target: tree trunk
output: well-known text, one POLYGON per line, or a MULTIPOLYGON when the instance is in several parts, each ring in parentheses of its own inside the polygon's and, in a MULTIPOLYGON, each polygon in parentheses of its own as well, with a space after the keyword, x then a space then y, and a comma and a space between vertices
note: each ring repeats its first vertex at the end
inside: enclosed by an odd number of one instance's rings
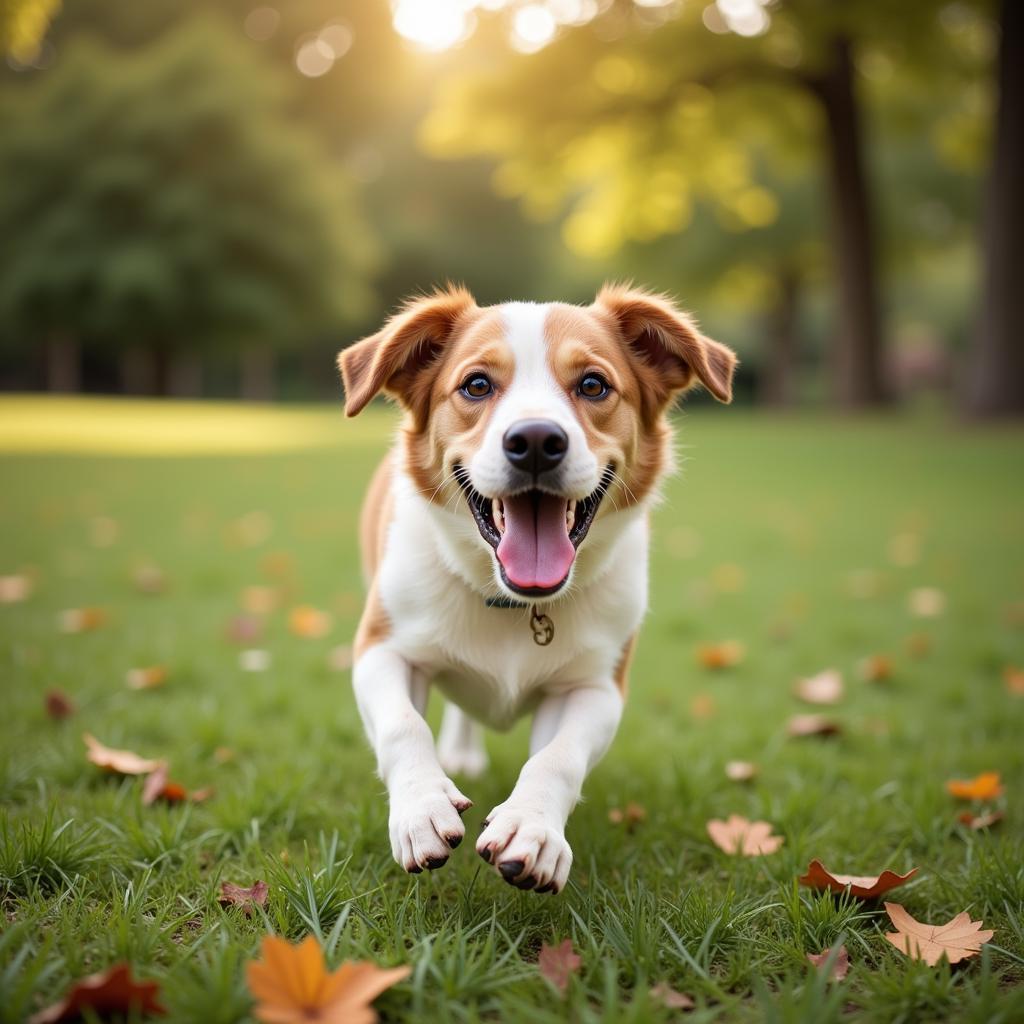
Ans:
POLYGON ((831 64, 818 84, 817 94, 823 105, 829 168, 829 185, 838 298, 838 320, 831 358, 834 394, 839 403, 850 408, 882 404, 887 398, 882 375, 883 347, 869 187, 865 163, 860 113, 854 86, 854 65, 850 39, 838 35, 832 42, 831 64))
POLYGON ((153 396, 158 393, 158 370, 156 358, 152 348, 132 347, 121 352, 119 369, 122 391, 126 394, 153 396))
POLYGON ((63 332, 53 331, 47 339, 45 347, 46 353, 46 385, 48 390, 53 392, 76 393, 80 390, 80 354, 77 339, 63 332))
POLYGON ((1024 415, 1024 288, 1020 279, 1024 262, 1024 7, 1019 0, 1002 0, 1001 33, 998 62, 998 95, 993 162, 987 188, 984 235, 981 306, 967 386, 967 411, 978 416, 1024 415))
POLYGON ((202 363, 200 355, 195 352, 177 352, 169 355, 166 378, 166 391, 168 395, 180 398, 191 398, 200 397, 202 390, 202 363))
POLYGON ((777 407, 784 407, 792 404, 795 397, 794 374, 799 347, 798 330, 799 304, 799 275, 791 268, 785 268, 779 272, 776 284, 778 290, 775 302, 767 317, 764 333, 765 345, 759 381, 758 396, 762 404, 777 407))
POLYGON ((272 401, 275 396, 275 364, 274 355, 269 345, 253 345, 246 348, 241 354, 241 394, 244 399, 254 401, 272 401))

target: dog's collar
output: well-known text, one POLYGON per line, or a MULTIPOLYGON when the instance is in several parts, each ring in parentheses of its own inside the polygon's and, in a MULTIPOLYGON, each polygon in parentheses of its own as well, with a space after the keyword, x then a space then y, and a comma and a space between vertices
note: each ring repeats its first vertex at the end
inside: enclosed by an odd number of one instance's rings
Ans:
MULTIPOLYGON (((534 641, 539 646, 547 646, 552 642, 554 635, 554 626, 550 617, 539 610, 538 606, 534 604, 531 611, 530 626, 534 641)), ((505 609, 524 609, 531 608, 531 605, 503 596, 485 598, 486 607, 505 609)))

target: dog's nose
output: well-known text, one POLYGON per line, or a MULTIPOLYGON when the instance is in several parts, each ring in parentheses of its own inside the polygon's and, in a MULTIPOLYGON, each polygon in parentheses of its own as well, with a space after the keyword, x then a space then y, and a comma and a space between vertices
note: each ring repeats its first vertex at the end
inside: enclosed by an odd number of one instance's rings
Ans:
POLYGON ((536 477, 540 474, 557 466, 562 460, 568 448, 569 440, 565 431, 555 422, 542 419, 516 421, 506 432, 503 439, 503 446, 507 459, 515 466, 536 477))

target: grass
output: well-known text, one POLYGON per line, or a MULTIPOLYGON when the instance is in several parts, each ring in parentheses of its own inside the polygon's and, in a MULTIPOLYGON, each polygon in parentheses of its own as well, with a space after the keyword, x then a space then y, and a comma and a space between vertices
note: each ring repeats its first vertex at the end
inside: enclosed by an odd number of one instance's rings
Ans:
MULTIPOLYGON (((60 995, 72 979, 124 959, 162 983, 172 1022, 247 1020, 244 966, 265 931, 322 939, 332 963, 350 957, 413 965, 413 975, 377 1000, 384 1019, 400 1021, 667 1021, 676 1017, 647 996, 663 980, 697 1000, 693 1021, 1016 1021, 1024 1016, 1024 700, 1006 692, 1003 668, 1024 662, 1024 485, 1021 432, 969 430, 940 420, 772 418, 737 410, 698 410, 681 421, 684 465, 656 515, 651 610, 638 650, 623 728, 568 825, 576 860, 569 891, 553 899, 504 886, 464 843, 442 871, 409 878, 389 860, 385 807, 344 672, 329 667, 328 651, 352 637, 362 599, 354 534, 361 492, 395 422, 384 410, 345 424, 338 409, 242 410, 224 447, 215 436, 231 409, 21 400, 0 405, 0 574, 31 570, 36 584, 28 601, 0 606, 0 901, 0 1021, 16 1021, 60 995), (850 874, 921 868, 896 896, 918 919, 941 924, 963 908, 997 931, 983 955, 952 969, 912 963, 882 939, 889 922, 879 906, 809 892, 794 883, 812 856, 850 874), (171 760, 172 776, 192 788, 213 784, 217 794, 205 804, 141 807, 139 781, 105 776, 84 761, 83 730, 108 744, 171 760), (848 695, 832 712, 844 729, 835 739, 787 740, 794 680, 832 665, 845 673, 848 695), (257 644, 272 656, 268 672, 244 672, 224 629, 251 584, 273 585, 284 598, 257 644), (989 769, 1004 773, 1006 820, 987 833, 965 830, 943 781, 989 769), (710 845, 704 822, 734 812, 771 821, 786 843, 768 858, 732 860, 710 845), (537 975, 538 947, 570 936, 584 963, 564 999, 537 975), (217 906, 220 881, 271 883, 267 911, 250 919, 217 906), (842 942, 850 949, 851 973, 838 987, 809 974, 803 955, 842 942), (301 602, 331 611, 331 634, 314 640, 289 633, 286 609, 301 602), (740 640, 748 653, 736 668, 712 673, 695 663, 699 644, 740 640), (57 631, 60 610, 102 605, 108 623, 78 636, 57 631), (937 618, 914 618, 907 595, 923 585, 941 590, 947 606, 937 618), (144 693, 125 688, 128 668, 166 664, 167 685, 144 693), (72 696, 78 713, 61 723, 46 717, 42 695, 54 687, 72 696), (758 762, 761 774, 749 787, 726 781, 722 766, 734 757, 758 762), (863 683, 857 665, 877 653, 892 659, 889 682, 863 683), (143 563, 167 574, 163 592, 140 595, 131 579, 143 563), (633 831, 609 823, 608 811, 635 800, 648 814, 633 831), (30 424, 49 421, 45 444, 30 424)), ((475 801, 468 832, 508 792, 525 752, 525 729, 488 739, 494 765, 488 778, 465 786, 475 801)))

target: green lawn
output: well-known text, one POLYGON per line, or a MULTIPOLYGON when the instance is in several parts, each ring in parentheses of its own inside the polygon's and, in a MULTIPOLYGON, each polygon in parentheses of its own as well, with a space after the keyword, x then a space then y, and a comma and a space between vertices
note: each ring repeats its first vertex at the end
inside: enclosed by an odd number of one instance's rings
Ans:
MULTIPOLYGON (((934 420, 775 418, 734 409, 701 409, 680 420, 682 470, 656 515, 651 610, 637 653, 623 728, 568 826, 576 862, 568 891, 552 899, 505 886, 464 842, 443 870, 410 878, 390 861, 383 795, 356 715, 347 672, 328 666, 328 652, 352 638, 361 602, 355 531, 361 492, 395 422, 383 409, 350 424, 336 409, 245 410, 247 427, 218 444, 228 407, 160 407, 160 456, 145 458, 149 409, 142 404, 0 401, 0 575, 31 572, 35 590, 25 602, 0 605, 0 900, 0 1021, 16 1021, 63 993, 70 980, 124 959, 162 983, 171 1021, 244 1021, 250 1006, 242 969, 265 931, 323 937, 332 963, 351 957, 414 965, 413 975, 377 1000, 384 1019, 407 1021, 660 1021, 680 1018, 647 996, 663 980, 698 1001, 688 1020, 1024 1021, 1024 697, 1010 695, 1002 674, 1024 658, 1024 434, 934 420), (882 938, 890 923, 881 907, 813 893, 794 884, 812 857, 852 875, 921 868, 914 880, 891 895, 920 920, 941 924, 963 909, 996 931, 983 955, 953 968, 912 963, 882 938), (106 776, 85 761, 82 731, 147 756, 170 759, 172 778, 217 792, 203 804, 142 807, 140 780, 106 776), (833 739, 787 739, 786 720, 806 708, 791 695, 796 679, 833 666, 845 674, 846 698, 829 713, 844 727, 833 739), (247 585, 277 586, 283 601, 254 645, 271 654, 267 672, 244 672, 226 628, 247 585), (1003 773, 1006 819, 987 833, 965 830, 944 781, 990 769, 1003 773), (730 859, 709 842, 705 822, 734 812, 771 821, 786 843, 765 858, 730 859), (536 972, 538 948, 570 936, 584 963, 563 999, 536 972), (216 904, 221 880, 247 884, 259 877, 271 885, 266 915, 247 919, 216 904), (845 982, 828 988, 809 973, 804 955, 844 940, 853 966, 845 982), (287 610, 303 602, 331 612, 334 624, 326 637, 302 638, 289 632, 287 610), (746 645, 745 660, 716 673, 696 664, 699 645, 732 639, 746 645), (69 636, 57 628, 62 609, 103 606, 109 620, 97 630, 69 636), (165 664, 167 684, 141 693, 124 685, 129 668, 165 664), (937 618, 914 617, 909 596, 918 587, 938 588, 946 606, 937 618), (757 762, 761 775, 747 787, 725 779, 723 765, 735 758, 757 762), (63 722, 46 717, 44 693, 65 690, 78 712, 63 722), (167 574, 162 593, 139 594, 132 576, 146 563, 167 574), (648 813, 632 832, 609 822, 609 810, 635 801, 648 813), (873 654, 891 658, 891 680, 863 682, 857 666, 873 654), (176 415, 186 455, 173 455, 176 415), (49 441, 31 443, 43 421, 49 441)), ((489 778, 462 786, 477 804, 467 816, 471 838, 486 811, 508 793, 525 752, 525 728, 488 740, 494 763, 489 778)))

